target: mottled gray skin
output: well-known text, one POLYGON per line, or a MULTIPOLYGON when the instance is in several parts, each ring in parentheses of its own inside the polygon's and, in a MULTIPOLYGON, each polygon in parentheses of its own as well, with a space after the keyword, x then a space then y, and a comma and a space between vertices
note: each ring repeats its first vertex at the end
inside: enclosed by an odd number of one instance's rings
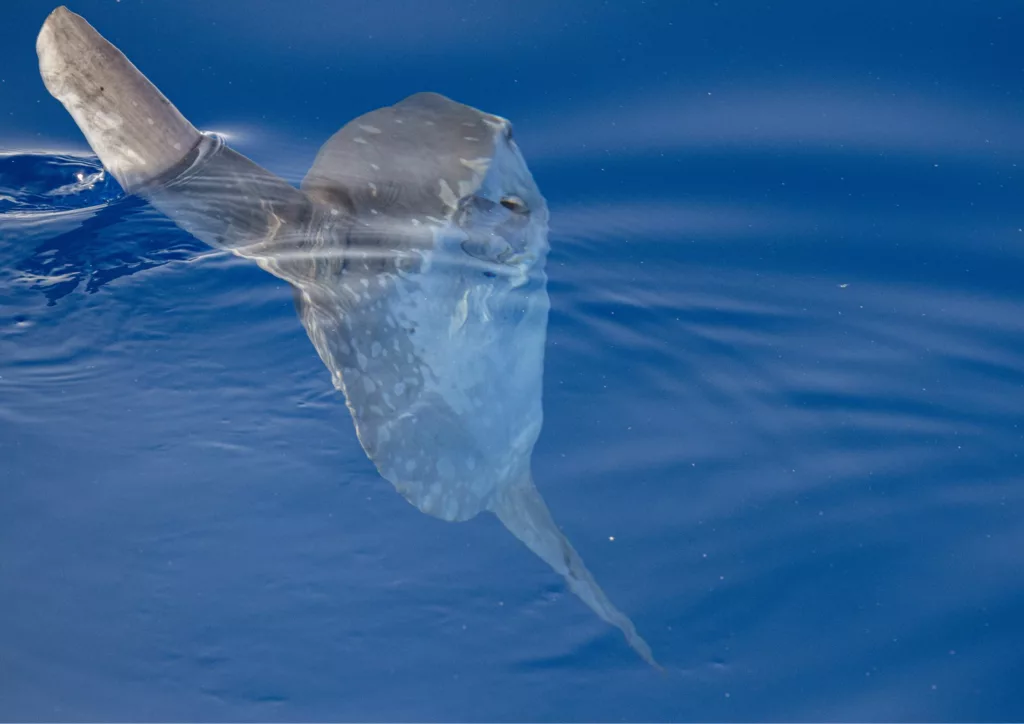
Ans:
POLYGON ((466 520, 487 509, 566 580, 571 589, 601 617, 622 630, 631 646, 650 664, 658 665, 631 622, 610 602, 552 518, 532 480, 529 461, 541 428, 543 360, 549 303, 546 289, 547 207, 517 147, 508 121, 428 92, 352 120, 325 144, 299 190, 219 142, 196 131, 122 54, 79 17, 61 7, 48 18, 36 43, 46 87, 67 107, 104 164, 126 189, 144 196, 179 225, 210 244, 252 260, 293 286, 300 319, 352 414, 360 444, 383 476, 419 510, 448 521, 466 520))
POLYGON ((541 385, 548 306, 545 273, 547 209, 504 120, 426 92, 355 119, 326 143, 301 187, 311 198, 343 210, 359 221, 346 229, 348 247, 366 256, 347 255, 341 278, 299 288, 300 316, 337 385, 345 393, 361 443, 384 477, 422 511, 447 520, 466 520, 489 506, 497 489, 528 476, 530 454, 541 428, 541 385), (412 250, 419 263, 392 264, 412 250), (500 202, 515 197, 522 209, 510 210, 500 202))
POLYGON ((209 243, 250 258, 293 285, 300 318, 338 389, 344 392, 361 444, 382 475, 423 512, 448 520, 467 520, 489 506, 497 489, 528 477, 530 454, 542 426, 541 390, 548 305, 545 275, 547 208, 513 140, 508 122, 434 94, 423 93, 351 121, 324 146, 302 185, 305 196, 214 140, 206 139, 165 179, 138 190, 180 224, 209 243), (502 206, 503 199, 515 199, 515 210, 502 206), (249 199, 259 199, 256 214, 249 199))

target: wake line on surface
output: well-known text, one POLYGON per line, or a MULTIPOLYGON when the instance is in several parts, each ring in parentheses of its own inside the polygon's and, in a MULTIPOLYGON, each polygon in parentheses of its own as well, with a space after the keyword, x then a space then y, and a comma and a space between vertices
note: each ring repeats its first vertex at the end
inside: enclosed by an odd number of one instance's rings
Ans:
POLYGON ((30 152, 0 152, 0 223, 9 220, 43 219, 72 212, 95 211, 126 197, 123 191, 95 156, 64 154, 45 154, 30 152))

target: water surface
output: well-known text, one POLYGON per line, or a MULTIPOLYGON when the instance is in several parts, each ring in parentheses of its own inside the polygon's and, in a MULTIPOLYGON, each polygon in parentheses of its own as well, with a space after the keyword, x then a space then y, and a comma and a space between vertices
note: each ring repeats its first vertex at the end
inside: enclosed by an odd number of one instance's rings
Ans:
POLYGON ((243 261, 213 252, 104 177, 66 112, 45 92, 36 67, 34 36, 52 6, 32 1, 8 7, 0 33, 0 595, 0 718, 9 720, 330 719, 399 720, 1012 720, 1024 718, 1024 527, 1024 217, 1024 104, 1018 3, 849 3, 613 2, 573 9, 550 3, 403 2, 270 4, 88 0, 71 5, 118 45, 198 127, 223 133, 238 150, 297 184, 323 141, 351 117, 430 89, 514 120, 518 142, 551 208, 550 319, 545 376, 545 426, 534 457, 535 477, 555 516, 612 599, 630 615, 669 671, 654 673, 491 517, 453 526, 420 514, 383 482, 359 447, 348 413, 297 320, 288 286, 243 261))

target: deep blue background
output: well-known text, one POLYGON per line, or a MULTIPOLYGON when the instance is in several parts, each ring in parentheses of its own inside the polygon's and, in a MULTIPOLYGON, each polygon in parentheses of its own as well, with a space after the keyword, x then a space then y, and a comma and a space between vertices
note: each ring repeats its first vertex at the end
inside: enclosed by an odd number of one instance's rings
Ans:
POLYGON ((39 81, 33 42, 50 4, 5 2, 0 30, 0 150, 48 155, 0 159, 0 277, 0 719, 680 720, 685 719, 1024 720, 1024 213, 1024 5, 1014 2, 545 2, 82 0, 71 5, 128 55, 199 128, 224 132, 237 149, 297 183, 327 136, 356 115, 427 89, 513 119, 520 144, 552 208, 551 317, 545 386, 546 424, 534 460, 535 476, 556 517, 612 599, 630 614, 669 671, 653 673, 490 516, 453 526, 419 514, 379 478, 359 448, 346 410, 298 323, 285 285, 244 262, 214 255, 138 200, 120 198, 113 185, 36 204, 40 184, 63 185, 89 162, 54 154, 87 151, 77 128, 39 81), (46 215, 47 203, 88 209, 46 215))

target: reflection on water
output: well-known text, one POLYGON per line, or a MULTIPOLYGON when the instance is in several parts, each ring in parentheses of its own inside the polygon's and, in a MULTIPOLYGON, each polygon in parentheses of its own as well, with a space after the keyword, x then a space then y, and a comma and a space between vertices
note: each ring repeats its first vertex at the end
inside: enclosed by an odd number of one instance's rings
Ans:
POLYGON ((655 93, 610 98, 552 118, 539 117, 535 132, 539 155, 558 160, 570 157, 587 157, 601 152, 616 154, 701 153, 713 149, 785 149, 806 154, 817 148, 827 148, 838 154, 885 153, 990 162, 1007 152, 1020 153, 1024 148, 1016 118, 993 113, 989 108, 959 104, 941 104, 916 92, 895 94, 864 88, 835 88, 826 84, 797 87, 705 89, 690 86, 661 88, 655 93))

